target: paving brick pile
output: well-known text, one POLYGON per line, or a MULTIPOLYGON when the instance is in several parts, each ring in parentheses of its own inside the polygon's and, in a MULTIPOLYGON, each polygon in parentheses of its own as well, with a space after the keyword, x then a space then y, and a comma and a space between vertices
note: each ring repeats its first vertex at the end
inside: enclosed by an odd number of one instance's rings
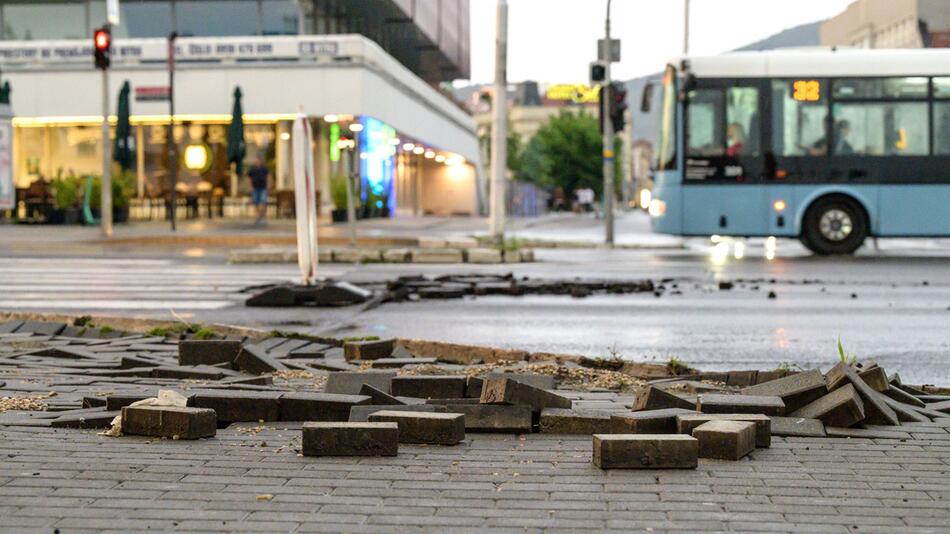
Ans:
POLYGON ((418 358, 390 340, 318 340, 278 337, 197 340, 46 323, 14 321, 0 324, 0 450, 7 461, 0 468, 0 514, 13 532, 27 527, 209 530, 288 530, 381 531, 399 525, 421 528, 472 527, 729 530, 808 531, 819 522, 823 530, 911 531, 914 525, 941 529, 950 525, 950 508, 940 501, 950 490, 940 479, 950 475, 950 398, 938 390, 908 386, 873 362, 839 364, 827 372, 738 371, 651 380, 635 395, 614 391, 565 389, 564 374, 522 374, 418 358), (174 391, 182 405, 148 405, 162 391, 174 391), (123 437, 98 436, 122 413, 123 437), (443 374, 418 374, 413 369, 441 366, 443 374), (370 368, 370 364, 398 359, 390 368, 370 368))

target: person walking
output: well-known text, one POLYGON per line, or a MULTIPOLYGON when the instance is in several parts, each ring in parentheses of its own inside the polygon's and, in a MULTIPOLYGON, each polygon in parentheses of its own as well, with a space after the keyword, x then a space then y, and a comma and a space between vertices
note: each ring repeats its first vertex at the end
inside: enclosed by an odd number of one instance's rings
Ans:
POLYGON ((251 181, 252 189, 252 200, 257 212, 257 218, 254 225, 261 225, 265 223, 268 199, 268 179, 269 171, 263 164, 259 156, 254 161, 247 174, 251 181))

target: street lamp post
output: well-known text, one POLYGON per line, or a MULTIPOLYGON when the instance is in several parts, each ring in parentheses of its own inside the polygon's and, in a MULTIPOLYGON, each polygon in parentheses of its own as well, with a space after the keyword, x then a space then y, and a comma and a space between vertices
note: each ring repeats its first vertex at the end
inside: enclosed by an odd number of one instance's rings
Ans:
POLYGON ((174 116, 175 112, 174 97, 175 53, 175 41, 177 38, 177 32, 171 32, 168 37, 168 47, 167 54, 169 81, 168 93, 169 105, 169 121, 167 137, 168 147, 168 163, 170 186, 170 194, 169 211, 171 230, 176 232, 177 176, 178 167, 177 146, 174 136, 174 116))
POLYGON ((491 145, 490 235, 499 244, 504 244, 505 208, 505 186, 507 126, 507 26, 508 0, 498 0, 497 9, 495 83, 493 103, 493 117, 491 145))
POLYGON ((607 12, 605 24, 605 39, 602 52, 605 71, 605 77, 601 91, 601 100, 603 123, 603 204, 605 222, 605 244, 610 247, 614 247, 614 177, 615 169, 614 134, 610 111, 613 97, 611 87, 611 64, 613 60, 610 31, 610 16, 611 0, 607 0, 607 12))

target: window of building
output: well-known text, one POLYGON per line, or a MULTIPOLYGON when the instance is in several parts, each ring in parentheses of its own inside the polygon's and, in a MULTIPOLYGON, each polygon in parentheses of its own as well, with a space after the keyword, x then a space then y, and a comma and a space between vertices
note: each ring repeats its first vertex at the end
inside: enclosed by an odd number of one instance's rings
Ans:
POLYGON ((826 134, 827 107, 825 83, 823 80, 790 80, 773 80, 772 85, 772 151, 779 156, 819 156, 827 154, 828 142, 826 134))
POLYGON ((89 36, 86 26, 86 7, 84 3, 70 2, 37 2, 20 1, 2 3, 2 37, 6 40, 83 39, 89 36))
POLYGON ((731 157, 748 156, 757 156, 759 152, 759 146, 761 134, 760 127, 760 120, 758 111, 759 93, 758 88, 748 87, 734 87, 727 90, 726 95, 727 100, 726 117, 726 155, 731 157))
MULTIPOLYGON (((113 29, 113 35, 117 38, 166 38, 173 30, 172 19, 172 11, 170 2, 161 2, 137 0, 125 0, 120 3, 120 10, 121 24, 113 29)), ((101 26, 106 17, 105 0, 95 0, 90 3, 90 26, 95 27, 101 26)))
POLYGON ((175 19, 179 33, 182 37, 197 36, 218 36, 257 35, 259 31, 258 18, 258 3, 254 0, 176 0, 175 5, 175 19))
POLYGON ((847 103, 835 104, 833 111, 834 125, 832 136, 832 154, 837 155, 896 156, 927 155, 929 151, 928 112, 926 102, 912 103, 874 102, 872 103, 847 103))
POLYGON ((722 91, 718 89, 701 89, 690 91, 688 95, 687 118, 687 157, 707 157, 722 156, 724 152, 725 141, 722 126, 723 122, 722 117, 724 105, 724 96, 722 91))
POLYGON ((298 33, 298 11, 294 0, 261 0, 261 27, 263 35, 294 35, 298 33))

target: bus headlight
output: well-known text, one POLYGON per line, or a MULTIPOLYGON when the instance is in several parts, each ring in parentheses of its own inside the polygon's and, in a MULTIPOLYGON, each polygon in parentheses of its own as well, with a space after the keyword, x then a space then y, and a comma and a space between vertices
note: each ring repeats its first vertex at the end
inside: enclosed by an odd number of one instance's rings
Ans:
POLYGON ((666 208, 666 203, 659 199, 654 198, 650 201, 648 212, 651 216, 656 218, 661 217, 665 214, 666 208))

